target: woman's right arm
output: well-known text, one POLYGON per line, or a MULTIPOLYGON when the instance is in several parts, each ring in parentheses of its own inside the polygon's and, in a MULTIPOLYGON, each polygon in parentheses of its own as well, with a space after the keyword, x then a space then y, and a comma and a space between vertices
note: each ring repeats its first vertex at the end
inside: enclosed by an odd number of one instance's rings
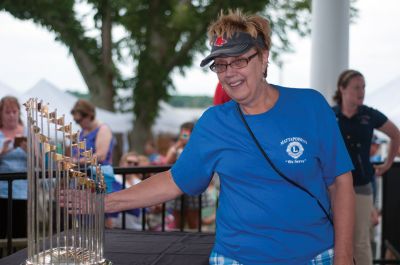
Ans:
POLYGON ((156 174, 141 182, 126 189, 106 195, 105 200, 105 212, 109 213, 112 212, 117 212, 130 209, 141 208, 152 206, 172 199, 182 194, 183 193, 175 183, 172 177, 170 170, 156 174))
POLYGON ((376 176, 382 176, 391 166, 395 157, 400 144, 400 134, 399 130, 396 126, 392 121, 388 120, 379 128, 377 129, 385 133, 390 139, 390 141, 388 153, 384 163, 380 165, 376 165, 375 168, 375 172, 376 176))

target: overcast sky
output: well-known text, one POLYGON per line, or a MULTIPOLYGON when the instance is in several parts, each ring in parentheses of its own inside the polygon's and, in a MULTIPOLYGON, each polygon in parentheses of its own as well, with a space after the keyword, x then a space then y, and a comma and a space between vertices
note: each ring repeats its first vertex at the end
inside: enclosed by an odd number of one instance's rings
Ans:
MULTIPOLYGON (((0 12, 0 82, 5 84, 20 92, 26 91, 41 79, 45 79, 62 89, 71 89, 81 91, 88 91, 80 74, 72 57, 68 52, 66 47, 54 40, 54 35, 28 21, 20 21, 4 12, 0 12)), ((359 16, 350 27, 350 51, 349 66, 362 72, 366 78, 367 86, 367 93, 381 87, 392 80, 400 76, 400 25, 399 20, 400 0, 358 0, 359 16)), ((269 83, 279 83, 283 85, 301 87, 308 87, 310 75, 311 39, 292 38, 295 54, 284 54, 284 66, 282 71, 272 64, 269 69, 268 79, 269 83)), ((201 71, 198 61, 190 70, 185 77, 181 77, 177 74, 173 75, 178 94, 213 95, 217 79, 214 73, 201 71)))

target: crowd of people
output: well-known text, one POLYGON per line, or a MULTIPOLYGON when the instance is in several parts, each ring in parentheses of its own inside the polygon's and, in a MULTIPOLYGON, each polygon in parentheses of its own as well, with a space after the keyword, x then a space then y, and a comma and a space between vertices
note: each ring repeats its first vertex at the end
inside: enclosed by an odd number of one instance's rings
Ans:
MULTIPOLYGON (((79 141, 85 140, 87 150, 91 149, 101 167, 107 188, 107 194, 122 189, 123 175, 114 175, 114 167, 144 167, 152 165, 160 166, 173 164, 190 137, 190 133, 194 126, 194 122, 187 122, 182 125, 181 133, 175 138, 171 135, 161 140, 169 146, 164 153, 159 152, 156 143, 153 139, 149 139, 144 146, 144 153, 140 154, 135 151, 130 151, 122 155, 117 165, 112 165, 113 152, 116 142, 110 127, 97 119, 95 106, 87 100, 79 99, 71 110, 72 119, 80 126, 79 141)), ((21 118, 21 106, 16 97, 6 95, 0 102, 0 173, 19 172, 27 172, 27 131, 21 118)), ((19 229, 13 229, 13 238, 26 238, 27 216, 27 180, 14 180, 13 185, 13 225, 19 229)), ((203 195, 203 204, 205 224, 200 224, 204 230, 213 231, 217 193, 217 187, 210 185, 209 191, 203 195)), ((165 220, 166 230, 173 230, 180 229, 180 198, 168 203, 165 214, 165 220)), ((188 229, 198 229, 198 209, 199 205, 197 197, 189 197, 184 199, 186 207, 184 218, 188 229)), ((0 181, 0 209, 2 218, 0 218, 0 238, 5 238, 7 229, 7 209, 8 185, 6 181, 0 181)), ((153 230, 161 230, 162 204, 146 208, 146 229, 153 230)), ((138 209, 130 209, 126 214, 126 229, 142 230, 142 211, 138 209)), ((121 213, 108 213, 106 217, 105 228, 121 228, 121 213)), ((144 174, 127 174, 126 179, 126 189, 143 181, 144 174)), ((73 150, 72 159, 74 164, 84 163, 86 159, 73 150)))
MULTIPOLYGON (((74 120, 81 128, 79 139, 81 141, 85 140, 87 148, 92 150, 98 161, 101 165, 101 169, 104 176, 107 188, 107 193, 111 193, 122 189, 123 176, 114 174, 112 163, 112 152, 115 145, 115 140, 109 127, 96 118, 95 106, 87 100, 79 99, 70 112, 74 120)), ((189 139, 192 130, 194 126, 194 122, 187 122, 181 125, 179 136, 175 139, 169 139, 170 146, 164 155, 159 152, 155 143, 151 138, 145 143, 143 155, 134 150, 127 152, 121 156, 118 167, 144 167, 152 165, 168 165, 172 164, 176 161, 189 139)), ((185 225, 189 229, 197 229, 199 225, 203 226, 203 224, 199 224, 199 201, 197 196, 184 196, 184 199, 178 198, 166 204, 165 217, 165 230, 185 229, 185 225), (181 214, 181 201, 184 201, 184 206, 185 212, 181 214), (186 223, 181 225, 181 216, 183 216, 186 223)), ((146 214, 146 221, 145 228, 151 230, 161 230, 162 216, 162 204, 146 207, 143 213, 141 209, 131 209, 126 212, 125 216, 126 228, 137 230, 142 230, 142 213, 146 214)), ((116 213, 106 213, 106 219, 105 224, 106 228, 122 228, 122 214, 118 212, 116 213)), ((126 189, 136 185, 146 177, 142 174, 129 174, 125 176, 126 189)), ((203 195, 202 206, 205 210, 216 206, 216 195, 209 199, 208 192, 203 195)), ((206 229, 213 225, 213 220, 209 219, 211 214, 205 214, 206 221, 203 227, 206 229)), ((85 157, 79 157, 75 154, 73 154, 75 164, 85 161, 85 157)))
MULTIPOLYGON (((216 231, 215 245, 210 255, 210 264, 353 264, 372 265, 371 227, 379 221, 379 211, 374 203, 376 191, 375 178, 383 175, 391 166, 396 156, 400 154, 400 131, 382 112, 364 105, 365 77, 357 70, 345 70, 338 78, 335 105, 331 108, 323 96, 313 89, 295 89, 268 83, 266 79, 271 45, 271 31, 268 20, 258 15, 246 15, 238 11, 231 11, 227 14, 221 14, 208 30, 211 52, 201 63, 202 67, 211 63, 210 68, 218 77, 214 106, 209 108, 196 123, 192 122, 183 123, 178 134, 163 154, 150 135, 142 155, 133 149, 121 156, 118 167, 131 167, 155 165, 173 165, 170 170, 149 176, 130 174, 125 176, 126 189, 122 188, 123 176, 114 174, 112 156, 115 141, 111 128, 97 119, 94 105, 86 100, 78 100, 70 112, 74 120, 81 128, 79 139, 84 140, 98 158, 107 186, 105 205, 107 229, 121 227, 121 211, 126 211, 127 228, 142 230, 142 213, 147 215, 146 229, 161 230, 162 203, 166 203, 165 221, 167 230, 183 228, 196 229, 201 225, 208 231, 216 231), (373 131, 377 129, 388 136, 388 150, 386 154, 379 153, 381 164, 373 166, 378 156, 375 146, 377 138, 373 131), (201 199, 201 219, 198 213, 201 199)), ((20 117, 20 105, 16 98, 9 96, 0 100, 0 173, 26 171, 26 131, 20 117)), ((13 237, 26 237, 26 216, 21 219, 21 214, 26 212, 26 180, 13 181, 13 206, 19 216, 12 216, 17 227, 13 237)), ((0 237, 5 237, 6 225, 7 183, 0 181, 0 237)), ((80 163, 82 158, 73 153, 74 163, 80 163)))

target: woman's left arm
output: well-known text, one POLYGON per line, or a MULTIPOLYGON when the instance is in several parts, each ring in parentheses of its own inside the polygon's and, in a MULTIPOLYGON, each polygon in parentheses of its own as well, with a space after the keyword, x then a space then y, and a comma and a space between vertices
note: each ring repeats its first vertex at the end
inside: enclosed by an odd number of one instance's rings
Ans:
POLYGON ((330 195, 333 213, 334 232, 335 236, 334 243, 334 265, 353 265, 353 239, 355 208, 355 199, 352 176, 351 171, 341 175, 336 178, 334 183, 329 188, 330 195))
POLYGON ((391 166, 399 148, 400 142, 400 131, 392 121, 388 120, 382 126, 377 129, 381 131, 387 135, 390 139, 390 144, 388 154, 383 164, 375 166, 375 175, 378 176, 382 176, 391 166))
POLYGON ((110 144, 112 140, 112 133, 108 126, 104 125, 102 125, 99 129, 96 139, 95 146, 96 144, 96 154, 98 161, 102 161, 106 159, 107 153, 110 146, 110 144))

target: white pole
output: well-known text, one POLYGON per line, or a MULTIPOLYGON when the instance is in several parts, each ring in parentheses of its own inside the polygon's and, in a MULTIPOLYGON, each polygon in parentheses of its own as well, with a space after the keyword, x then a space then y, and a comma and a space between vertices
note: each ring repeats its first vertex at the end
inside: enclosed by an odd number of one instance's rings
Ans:
POLYGON ((310 79, 311 87, 321 92, 330 103, 332 103, 332 97, 336 89, 336 84, 338 76, 342 71, 348 68, 349 46, 349 11, 350 7, 349 0, 312 0, 312 30, 311 34, 312 38, 311 71, 311 77, 310 79))

